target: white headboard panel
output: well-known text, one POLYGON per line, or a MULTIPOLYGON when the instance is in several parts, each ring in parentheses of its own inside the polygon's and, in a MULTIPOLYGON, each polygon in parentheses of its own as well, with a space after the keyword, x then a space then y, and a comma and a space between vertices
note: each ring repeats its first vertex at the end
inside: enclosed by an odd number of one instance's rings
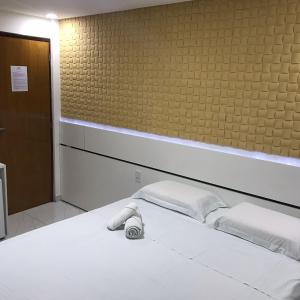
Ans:
POLYGON ((73 120, 61 119, 61 144, 77 148, 89 152, 106 156, 127 162, 180 176, 240 192, 266 198, 295 206, 300 207, 299 187, 300 179, 300 160, 281 157, 211 145, 169 138, 101 125, 73 120))
POLYGON ((164 172, 151 169, 100 155, 91 153, 67 146, 61 146, 61 160, 62 164, 61 168, 62 188, 62 199, 72 204, 88 211, 111 203, 130 196, 140 188, 145 185, 164 180, 174 180, 196 186, 216 193, 230 206, 246 201, 292 215, 300 218, 300 209, 296 209, 291 207, 268 201, 263 201, 258 198, 229 190, 173 175, 164 172), (141 174, 141 182, 137 182, 135 178, 136 170, 141 174))

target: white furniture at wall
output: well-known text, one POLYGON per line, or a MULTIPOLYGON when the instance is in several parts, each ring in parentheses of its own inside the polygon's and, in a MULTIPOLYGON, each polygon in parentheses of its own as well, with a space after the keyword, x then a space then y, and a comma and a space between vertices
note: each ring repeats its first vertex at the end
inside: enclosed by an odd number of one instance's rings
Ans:
POLYGON ((129 196, 142 186, 151 183, 162 180, 170 179, 184 182, 189 181, 193 184, 219 193, 224 196, 231 206, 242 201, 247 201, 295 215, 300 216, 299 188, 300 172, 300 160, 295 158, 282 157, 190 141, 182 140, 160 136, 98 124, 68 119, 61 119, 61 163, 62 199, 86 210, 90 210, 129 196))
POLYGON ((7 217, 7 201, 6 182, 6 169, 5 165, 0 163, 0 239, 4 238, 6 236, 7 232, 7 227, 6 223, 7 217))

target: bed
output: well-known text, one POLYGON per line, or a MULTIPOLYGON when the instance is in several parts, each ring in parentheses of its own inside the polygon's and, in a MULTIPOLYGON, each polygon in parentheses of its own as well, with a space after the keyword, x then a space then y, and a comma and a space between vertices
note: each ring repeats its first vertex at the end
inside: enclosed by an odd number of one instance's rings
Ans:
POLYGON ((144 239, 135 240, 126 239, 123 230, 109 231, 106 227, 108 219, 133 199, 127 198, 101 208, 27 233, 5 241, 0 244, 1 267, 0 272, 0 300, 80 300, 84 299, 93 300, 105 299, 114 300, 134 299, 153 300, 157 299, 188 300, 200 299, 215 300, 235 300, 300 299, 300 263, 292 259, 212 228, 206 224, 179 213, 140 199, 135 200, 141 211, 145 225, 144 239))

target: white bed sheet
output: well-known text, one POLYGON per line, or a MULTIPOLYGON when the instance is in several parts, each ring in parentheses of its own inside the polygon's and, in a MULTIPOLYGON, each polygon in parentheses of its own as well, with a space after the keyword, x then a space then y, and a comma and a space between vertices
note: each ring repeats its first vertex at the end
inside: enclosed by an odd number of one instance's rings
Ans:
POLYGON ((233 300, 300 299, 300 264, 293 260, 219 231, 214 230, 205 225, 188 217, 141 200, 136 200, 142 214, 145 225, 145 235, 143 240, 127 240, 123 231, 108 232, 106 225, 111 216, 132 200, 124 199, 113 204, 76 217, 53 224, 5 241, 0 244, 1 265, 0 270, 0 300, 75 300, 79 299, 136 300, 175 299, 182 300, 206 299, 211 300, 233 300))

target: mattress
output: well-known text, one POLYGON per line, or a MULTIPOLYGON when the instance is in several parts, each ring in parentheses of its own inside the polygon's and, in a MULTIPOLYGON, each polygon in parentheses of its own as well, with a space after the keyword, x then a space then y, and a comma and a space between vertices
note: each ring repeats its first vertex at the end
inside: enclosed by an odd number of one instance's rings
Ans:
POLYGON ((107 206, 27 233, 5 241, 0 244, 1 267, 0 272, 0 299, 7 300, 97 300, 101 299, 116 300, 162 300, 166 299, 179 300, 205 299, 210 300, 235 300, 300 299, 300 264, 296 261, 222 232, 217 231, 202 223, 180 214, 141 200, 135 200, 141 211, 145 225, 145 234, 142 240, 127 240, 123 230, 111 232, 106 229, 107 221, 125 205, 133 200, 125 199, 107 206))

